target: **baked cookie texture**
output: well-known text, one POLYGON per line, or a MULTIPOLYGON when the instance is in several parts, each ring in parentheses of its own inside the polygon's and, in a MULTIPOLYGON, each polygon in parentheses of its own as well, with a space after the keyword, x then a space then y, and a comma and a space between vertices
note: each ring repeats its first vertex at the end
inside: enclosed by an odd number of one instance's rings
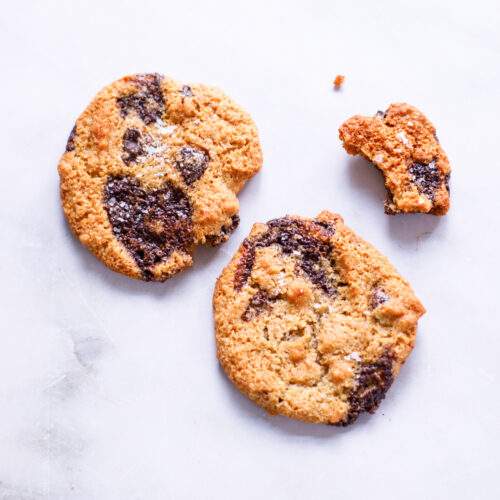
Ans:
POLYGON ((347 227, 340 216, 323 211, 314 219, 288 216, 255 225, 217 281, 213 300, 217 356, 227 375, 237 388, 272 415, 279 414, 307 422, 341 425, 352 424, 362 412, 374 413, 413 347, 419 318, 425 311, 407 282, 381 254, 347 227))
POLYGON ((354 116, 343 123, 339 130, 340 138, 346 151, 353 155, 360 155, 374 164, 383 173, 388 194, 385 203, 385 212, 389 214, 422 212, 437 215, 445 215, 449 209, 450 199, 449 181, 451 171, 447 156, 439 143, 434 125, 417 109, 405 103, 390 104, 386 112, 379 111, 374 117, 354 116))
POLYGON ((122 78, 101 90, 77 120, 59 164, 60 188, 63 208, 72 230, 84 245, 111 269, 137 279, 162 281, 191 265, 194 248, 200 244, 215 246, 225 242, 238 224, 239 203, 236 195, 247 181, 260 170, 262 162, 262 155, 256 126, 249 115, 219 89, 201 84, 185 85, 174 79, 155 74, 138 74, 122 78))

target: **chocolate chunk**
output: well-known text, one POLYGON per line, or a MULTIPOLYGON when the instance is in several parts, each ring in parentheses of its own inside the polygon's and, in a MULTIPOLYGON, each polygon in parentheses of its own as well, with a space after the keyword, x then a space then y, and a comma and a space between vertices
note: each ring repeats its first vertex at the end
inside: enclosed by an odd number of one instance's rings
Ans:
POLYGON ((378 286, 377 285, 374 289, 371 299, 371 304, 370 304, 372 309, 375 309, 381 305, 389 300, 389 298, 387 294, 378 286))
POLYGON ((161 119, 165 111, 165 107, 161 87, 161 76, 157 74, 144 74, 136 77, 133 81, 137 88, 137 90, 131 94, 117 99, 117 102, 120 109, 121 115, 124 119, 130 113, 135 111, 145 124, 148 125, 161 119))
POLYGON ((324 265, 325 261, 329 261, 332 248, 328 239, 334 232, 333 228, 326 229, 314 221, 305 221, 294 219, 287 216, 267 222, 268 232, 257 238, 247 238, 243 244, 243 253, 235 273, 234 285, 236 290, 240 290, 248 280, 255 261, 255 252, 257 248, 263 248, 275 244, 279 245, 284 254, 298 256, 299 266, 312 282, 326 294, 332 296, 336 294, 335 282, 328 277, 324 265))
POLYGON ((386 112, 379 110, 378 110, 375 115, 375 117, 381 120, 386 118, 386 112))
POLYGON ((138 129, 134 128, 127 128, 123 136, 122 143, 124 154, 122 157, 124 163, 128 164, 136 161, 138 157, 144 155, 144 149, 142 143, 141 137, 141 133, 138 129))
MULTIPOLYGON (((300 327, 293 328, 290 330, 285 332, 281 339, 283 341, 290 342, 294 342, 303 337, 305 333, 305 329, 304 328, 299 326, 300 327)), ((313 336, 312 343, 316 342, 315 336, 314 338, 313 336)), ((317 346, 317 342, 314 346, 315 349, 317 346)))
POLYGON ((188 97, 192 97, 193 95, 193 93, 191 87, 187 86, 188 85, 183 85, 182 89, 181 93, 182 91, 183 96, 188 97))
POLYGON ((332 236, 335 234, 335 227, 332 223, 324 221, 319 221, 318 219, 314 219, 313 222, 318 225, 324 228, 329 235, 332 236))
POLYGON ((66 146, 66 152, 69 152, 74 150, 74 140, 76 136, 76 123, 75 125, 72 129, 68 138, 66 146))
POLYGON ((234 280, 234 287, 238 292, 246 283, 251 273, 253 266, 255 258, 255 254, 254 239, 248 238, 243 241, 243 252, 237 267, 235 271, 234 280))
POLYGON ((307 253, 302 256, 301 268, 308 276, 311 281, 326 294, 332 296, 336 294, 336 291, 334 285, 319 262, 320 253, 307 253))
POLYGON ((441 187, 441 180, 438 169, 435 165, 435 161, 430 162, 429 164, 413 163, 408 170, 412 178, 412 182, 417 186, 418 190, 432 200, 434 199, 435 191, 441 187))
POLYGON ((445 186, 447 190, 447 191, 450 195, 450 185, 449 187, 450 175, 451 175, 449 172, 447 175, 446 173, 444 180, 445 186))
POLYGON ((395 357, 387 350, 375 363, 360 363, 356 376, 357 384, 355 389, 351 391, 348 398, 349 408, 348 414, 345 420, 339 423, 340 426, 348 425, 356 421, 360 413, 365 412, 374 413, 385 396, 393 381, 392 366, 395 357))
MULTIPOLYGON (((386 198, 384 201, 384 211, 386 215, 395 215, 396 212, 393 210, 394 202, 393 194, 386 186, 386 198)), ((379 166, 372 162, 372 164, 381 174, 385 179, 385 174, 381 168, 379 166)))
POLYGON ((165 261, 173 251, 188 252, 193 242, 192 209, 188 199, 182 191, 174 186, 169 182, 159 189, 146 190, 141 187, 139 182, 132 177, 110 176, 107 181, 104 193, 104 203, 114 235, 127 249, 133 256, 138 266, 143 272, 145 279, 152 279, 154 267, 160 262, 165 261))
POLYGON ((394 204, 394 198, 392 192, 387 189, 386 200, 385 198, 384 205, 384 213, 387 215, 395 215, 396 212, 395 212, 393 208, 394 204))
POLYGON ((204 152, 195 148, 186 146, 179 149, 174 158, 177 169, 180 171, 185 182, 189 185, 198 180, 203 174, 208 165, 209 159, 208 155, 204 152))
POLYGON ((211 235, 207 236, 206 241, 207 244, 214 247, 218 246, 227 241, 232 232, 236 229, 239 224, 240 220, 239 216, 236 214, 231 217, 231 224, 228 226, 222 226, 222 227, 218 235, 211 235))
POLYGON ((268 311, 272 310, 271 299, 265 290, 258 290, 251 298, 247 307, 242 316, 243 321, 249 321, 256 317, 264 311, 268 311))

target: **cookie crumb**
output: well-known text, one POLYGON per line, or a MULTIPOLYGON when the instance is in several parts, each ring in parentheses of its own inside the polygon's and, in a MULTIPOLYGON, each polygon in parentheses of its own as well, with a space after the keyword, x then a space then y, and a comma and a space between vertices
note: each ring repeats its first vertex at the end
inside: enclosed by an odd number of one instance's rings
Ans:
POLYGON ((345 75, 337 75, 334 80, 333 83, 336 89, 338 89, 343 85, 345 77, 343 76, 345 75))

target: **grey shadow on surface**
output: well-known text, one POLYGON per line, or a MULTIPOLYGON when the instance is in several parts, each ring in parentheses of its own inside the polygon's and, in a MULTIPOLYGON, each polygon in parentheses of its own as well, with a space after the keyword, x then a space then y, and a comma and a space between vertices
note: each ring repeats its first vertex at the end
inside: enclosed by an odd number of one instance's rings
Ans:
MULTIPOLYGON (((418 250, 419 245, 423 244, 426 236, 431 234, 438 225, 446 223, 444 217, 436 216, 428 214, 397 214, 392 216, 388 215, 385 216, 387 230, 392 239, 396 240, 399 245, 405 247, 413 245, 416 250, 418 250)), ((359 196, 365 196, 369 201, 370 205, 374 205, 369 209, 384 211, 384 202, 387 192, 385 187, 382 173, 370 162, 359 156, 349 158, 348 172, 351 185, 355 191, 363 191, 359 196)))
POLYGON ((446 224, 446 220, 442 217, 428 214, 399 214, 392 216, 387 216, 389 220, 387 222, 388 231, 392 238, 402 247, 411 247, 415 250, 418 250, 420 246, 425 244, 426 237, 430 236, 438 225, 442 225, 446 224))
POLYGON ((347 170, 352 191, 352 196, 357 198, 362 196, 373 206, 373 210, 384 210, 383 203, 385 199, 387 191, 384 185, 383 177, 380 171, 370 162, 359 156, 350 156, 348 160, 347 170))
POLYGON ((96 276, 110 287, 118 289, 122 292, 137 294, 149 294, 154 296, 163 298, 170 293, 177 293, 180 287, 187 286, 189 275, 206 266, 216 257, 217 248, 212 248, 200 246, 195 251, 193 267, 186 269, 163 282, 148 282, 132 278, 121 274, 110 269, 96 257, 80 242, 71 229, 67 220, 61 210, 61 222, 64 226, 64 230, 68 236, 69 243, 72 247, 72 251, 79 256, 83 265, 83 271, 96 276))
MULTIPOLYGON (((100 276, 98 277, 110 286, 129 293, 140 294, 148 293, 154 296, 160 297, 164 297, 170 293, 178 293, 179 287, 188 286, 190 274, 195 273, 207 266, 217 257, 217 253, 228 243, 223 244, 219 247, 212 247, 201 245, 195 248, 192 266, 166 280, 165 282, 148 282, 132 278, 111 270, 88 250, 78 239, 74 234, 64 214, 63 210, 60 210, 60 219, 74 252, 80 256, 85 269, 91 273, 100 276)), ((245 198, 245 193, 250 190, 250 186, 253 185, 252 189, 259 190, 259 185, 255 178, 248 181, 238 195, 240 206, 245 198)), ((231 237, 235 238, 235 233, 231 237)))
POLYGON ((291 436, 307 436, 320 439, 330 438, 347 433, 361 426, 370 425, 370 416, 367 414, 362 414, 355 423, 346 427, 340 427, 321 424, 314 424, 300 421, 279 415, 272 417, 262 408, 258 406, 236 388, 228 378, 220 364, 218 365, 219 375, 224 380, 222 384, 238 413, 240 418, 249 419, 254 421, 258 421, 264 425, 268 425, 276 431, 291 436))

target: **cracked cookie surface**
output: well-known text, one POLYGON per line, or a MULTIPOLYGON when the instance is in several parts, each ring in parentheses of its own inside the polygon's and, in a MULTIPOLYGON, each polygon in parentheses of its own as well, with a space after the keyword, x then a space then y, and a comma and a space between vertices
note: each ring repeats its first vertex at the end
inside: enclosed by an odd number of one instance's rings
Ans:
POLYGON ((339 130, 339 134, 347 153, 354 155, 360 155, 374 164, 383 174, 388 194, 385 203, 385 212, 390 215, 397 213, 412 213, 419 212, 440 215, 446 214, 449 208, 450 198, 449 182, 451 170, 447 157, 438 140, 434 126, 418 109, 405 103, 390 104, 386 112, 379 111, 374 117, 354 116, 343 123, 339 130))
POLYGON ((419 318, 425 311, 408 283, 380 253, 345 226, 340 216, 324 211, 313 220, 292 215, 255 225, 217 281, 213 300, 217 356, 226 373, 239 390, 272 414, 279 414, 308 422, 341 425, 353 424, 360 413, 375 411, 413 347, 419 318))
POLYGON ((186 85, 158 74, 139 74, 122 78, 101 90, 77 120, 71 132, 59 166, 62 206, 72 229, 83 244, 111 269, 137 279, 162 281, 192 264, 193 250, 199 244, 214 246, 224 243, 238 224, 239 203, 236 196, 246 182, 258 172, 263 161, 256 127, 249 115, 219 89, 200 84, 186 85))

